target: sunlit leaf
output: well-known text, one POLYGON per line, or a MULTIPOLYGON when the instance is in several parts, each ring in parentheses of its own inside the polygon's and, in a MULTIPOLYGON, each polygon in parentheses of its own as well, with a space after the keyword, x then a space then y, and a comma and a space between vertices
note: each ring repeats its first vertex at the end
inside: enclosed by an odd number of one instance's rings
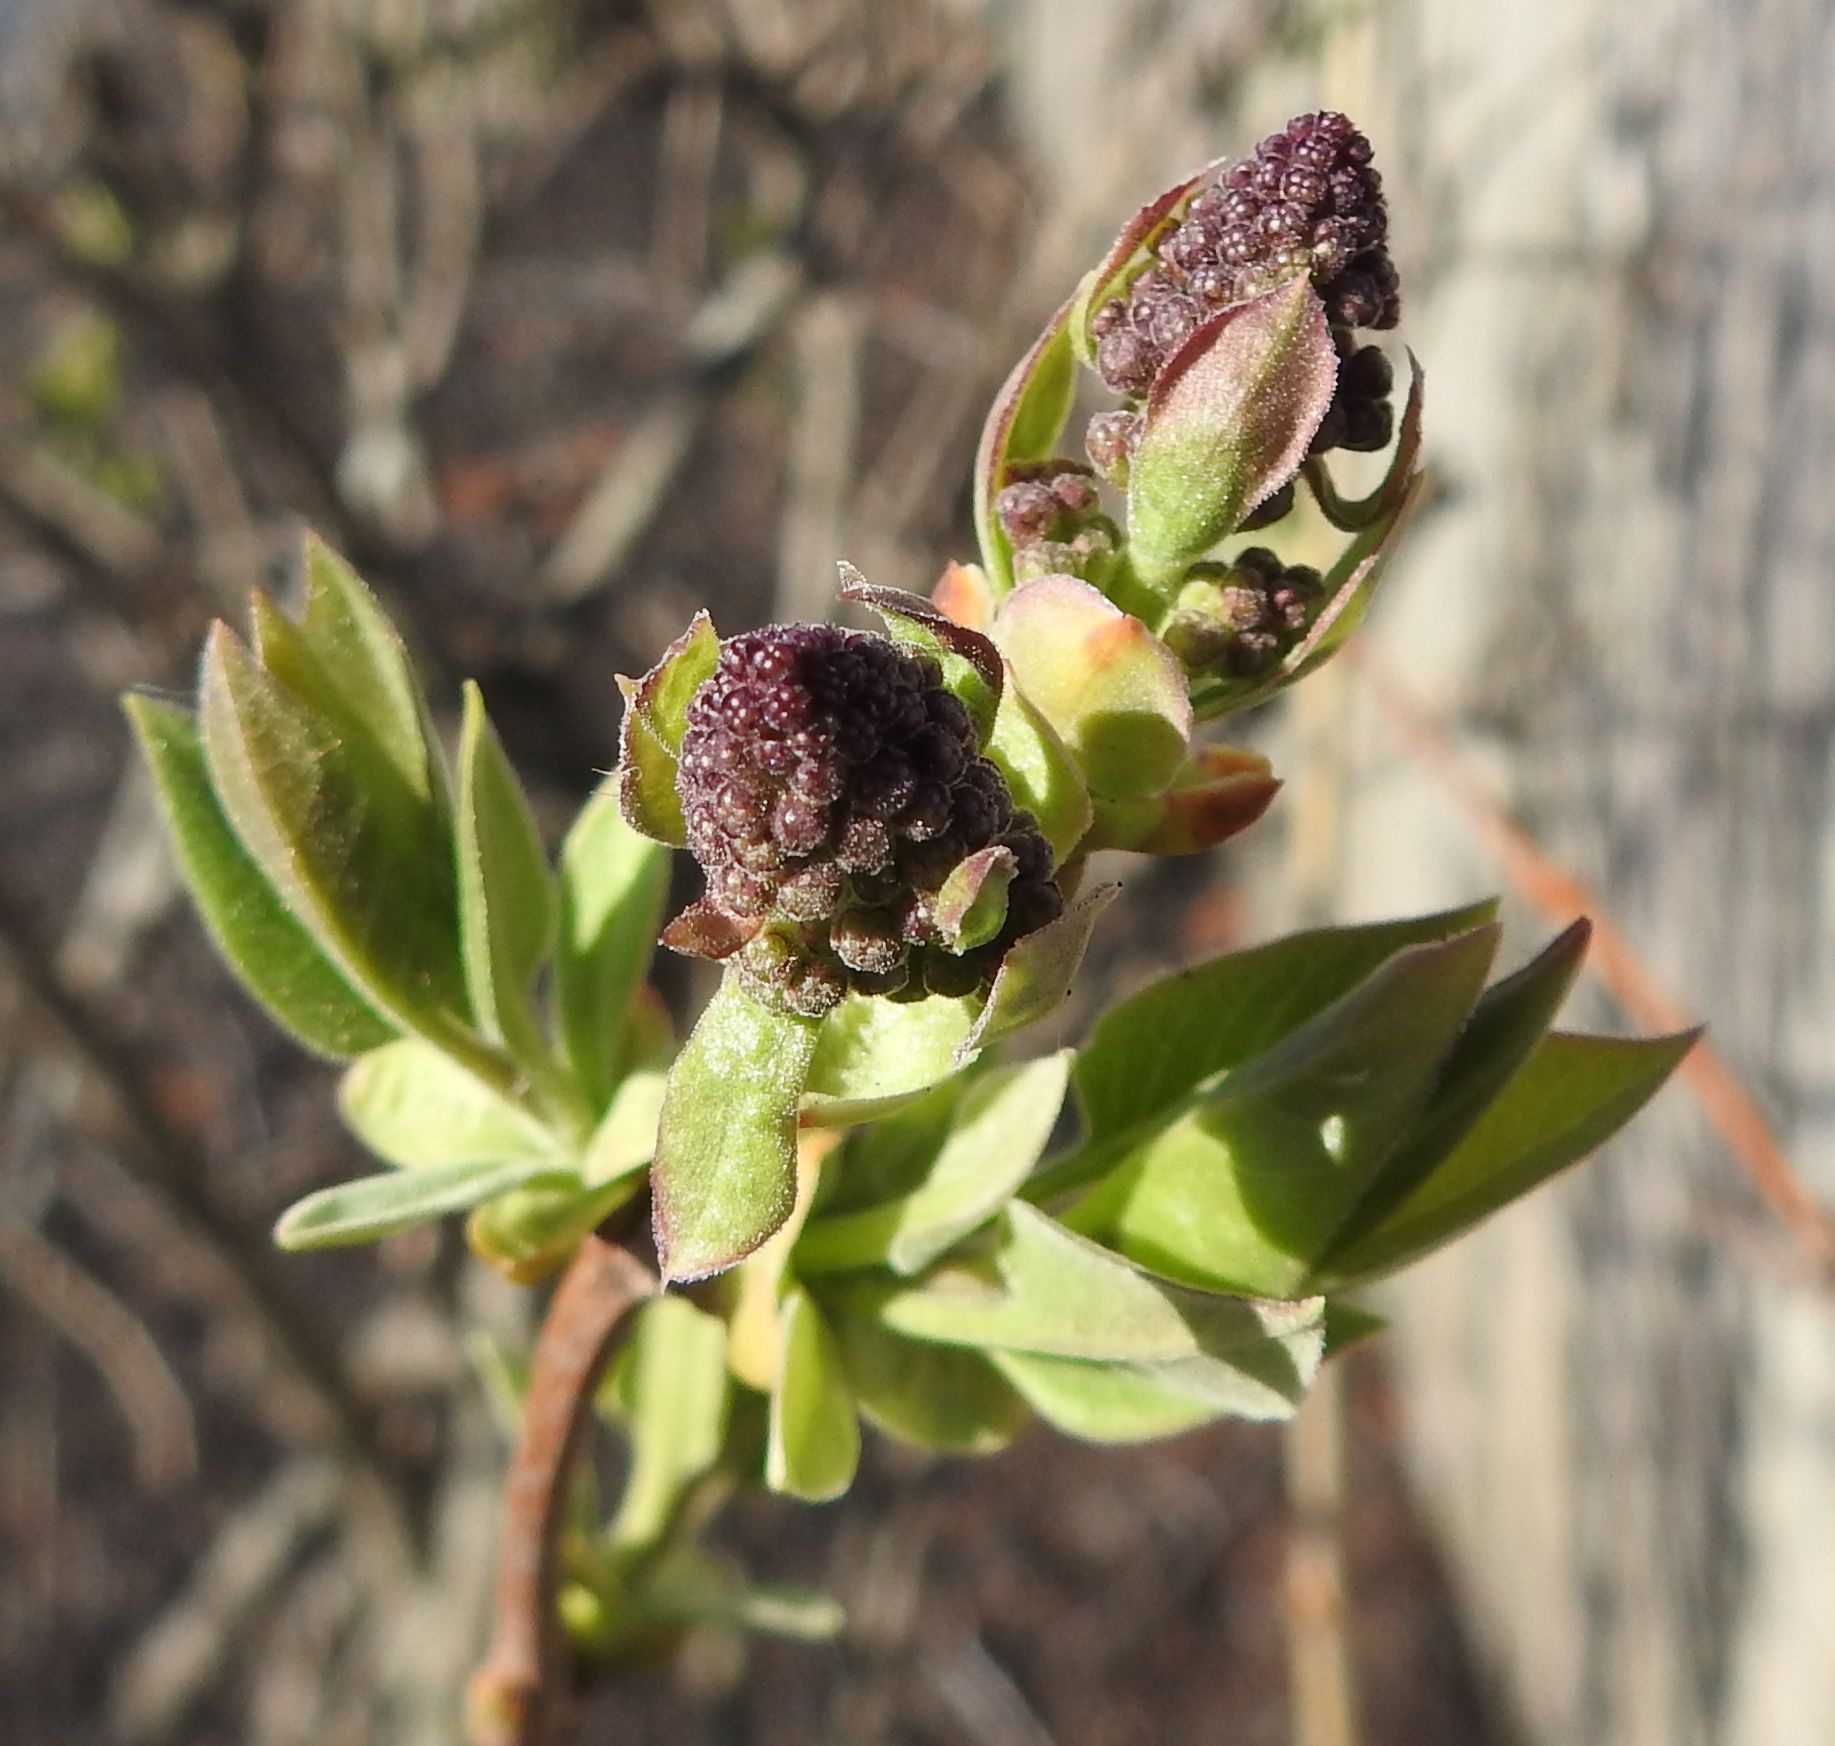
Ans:
POLYGON ((645 975, 659 933, 669 874, 668 848, 637 833, 622 816, 615 777, 604 782, 578 815, 562 847, 560 920, 554 965, 555 1007, 561 1038, 574 1071, 595 1111, 602 1110, 627 1062, 623 1059, 628 1012, 645 975))
POLYGON ((302 1250, 359 1244, 472 1207, 480 1202, 546 1176, 565 1177, 550 1161, 521 1160, 454 1163, 357 1179, 319 1191, 294 1204, 275 1225, 274 1239, 282 1249, 302 1250))
POLYGON ((771 1402, 766 1478, 772 1490, 815 1503, 842 1495, 851 1484, 859 1457, 859 1427, 840 1355, 819 1310, 803 1290, 792 1288, 783 1303, 783 1355, 771 1402))
POLYGON ((805 1126, 844 1127, 881 1119, 920 1097, 957 1071, 960 1055, 980 1012, 977 999, 935 997, 903 1003, 851 994, 824 1021, 804 1093, 801 1119, 805 1126))
POLYGON ((555 1153, 555 1137, 539 1120, 482 1082, 449 1056, 421 1039, 406 1037, 365 1054, 346 1071, 339 1088, 339 1108, 347 1124, 365 1145, 390 1164, 411 1169, 448 1163, 537 1158, 555 1153))
POLYGON ((478 686, 467 682, 460 741, 457 835, 461 937, 467 986, 474 1014, 487 1035, 507 1041, 520 1052, 541 1052, 545 1047, 529 1005, 530 988, 552 940, 555 912, 553 884, 542 845, 520 785, 487 716, 478 686))
POLYGON ((655 1236, 665 1279, 681 1282, 719 1271, 751 1253, 784 1224, 796 1204, 796 1115, 821 1024, 768 1008, 748 993, 736 975, 727 974, 671 1069, 660 1119, 652 1178, 655 1236))
POLYGON ((1048 1142, 1064 1096, 1070 1056, 1067 1052, 985 1073, 966 1089, 935 1157, 919 1165, 922 1172, 906 1191, 873 1206, 810 1221, 799 1239, 793 1264, 805 1272, 838 1266, 863 1266, 882 1261, 900 1275, 915 1274, 994 1215, 1029 1173, 1048 1142))
POLYGON ((1192 1101, 1182 1115, 1136 1150, 1065 1217, 1144 1266, 1194 1286, 1296 1298, 1334 1233, 1425 1105, 1449 1050, 1479 993, 1497 941, 1495 926, 1399 952, 1355 989, 1192 1101))
POLYGON ((311 1050, 336 1060, 348 1059, 387 1043, 398 1032, 360 997, 277 896, 230 827, 212 790, 195 719, 188 711, 142 695, 123 703, 154 777, 160 801, 188 887, 218 951, 274 1019, 311 1050))
POLYGON ((1319 1269, 1318 1280, 1335 1291, 1385 1275, 1452 1239, 1596 1148, 1625 1124, 1658 1090, 1697 1038, 1697 1031, 1650 1039, 1621 1039, 1554 1033, 1548 1036, 1473 1127, 1417 1189, 1376 1228, 1319 1269))

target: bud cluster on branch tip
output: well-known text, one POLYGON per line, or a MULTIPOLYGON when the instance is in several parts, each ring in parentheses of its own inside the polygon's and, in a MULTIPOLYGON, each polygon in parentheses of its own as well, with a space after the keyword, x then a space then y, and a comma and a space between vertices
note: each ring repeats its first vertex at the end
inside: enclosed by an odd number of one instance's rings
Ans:
POLYGON ((1120 544, 1120 533, 1113 520, 1102 513, 1093 470, 1066 458, 1010 465, 1006 472, 1011 482, 1000 492, 994 508, 1013 549, 1014 578, 1018 583, 1053 574, 1072 575, 1099 588, 1109 579, 1120 544))
POLYGON ((1227 563, 1203 563, 1193 566, 1163 632, 1163 639, 1190 673, 1216 672, 1234 678, 1254 678, 1272 669, 1302 638, 1323 595, 1320 572, 1306 565, 1287 565, 1269 548, 1252 546, 1227 563))
MULTIPOLYGON (((1400 314, 1399 281, 1386 247, 1387 213, 1369 142, 1343 115, 1329 111, 1299 116, 1192 200, 1181 222, 1154 243, 1152 260, 1124 296, 1109 299, 1092 317, 1097 369, 1109 387, 1133 400, 1145 399, 1164 368, 1201 323, 1219 311, 1305 273, 1318 289, 1341 361, 1338 390, 1311 449, 1383 449, 1392 434, 1389 367, 1380 350, 1356 344, 1355 330, 1393 328, 1400 314)), ((1139 416, 1127 413, 1097 415, 1087 435, 1090 460, 1104 476, 1124 485, 1139 416)))
POLYGON ((689 704, 677 778, 689 846, 708 878, 701 913, 744 940, 732 960, 749 986, 770 1004, 814 1018, 851 991, 873 994, 965 994, 990 984, 1008 945, 1062 913, 1051 848, 1028 813, 1014 809, 1005 778, 980 752, 970 712, 944 686, 939 663, 877 636, 815 623, 768 627, 723 641, 716 669, 689 704), (977 856, 1005 882, 1005 914, 993 936, 952 952, 938 896, 963 863, 977 856))

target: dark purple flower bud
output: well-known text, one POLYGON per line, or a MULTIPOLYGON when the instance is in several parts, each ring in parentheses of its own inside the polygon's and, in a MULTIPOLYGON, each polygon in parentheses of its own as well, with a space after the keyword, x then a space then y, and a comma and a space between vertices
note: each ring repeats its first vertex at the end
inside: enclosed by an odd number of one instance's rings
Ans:
MULTIPOLYGON (((695 952, 713 941, 755 992, 789 1012, 818 1017, 851 990, 873 994, 922 993, 935 979, 967 992, 986 986, 1008 944, 1061 909, 1050 848, 1027 817, 1015 814, 999 768, 980 757, 975 721, 943 684, 939 663, 880 637, 823 625, 787 625, 729 639, 687 709, 676 779, 688 844, 708 878, 695 927, 676 927, 671 943, 695 952), (996 940, 972 954, 951 954, 927 920, 934 895, 963 859, 997 839, 1011 848, 1022 875, 1013 885, 1019 898, 996 940)), ((1060 517, 1069 517, 1093 488, 1077 468, 1060 494, 1061 469, 1034 485, 1060 517)))

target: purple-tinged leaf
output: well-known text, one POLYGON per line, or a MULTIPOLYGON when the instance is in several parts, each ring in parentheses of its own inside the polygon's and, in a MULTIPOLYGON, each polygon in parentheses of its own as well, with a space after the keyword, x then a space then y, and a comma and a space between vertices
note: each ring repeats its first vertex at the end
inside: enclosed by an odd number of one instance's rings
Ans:
POLYGON ((866 606, 883 619, 894 641, 934 657, 943 668, 945 683, 969 710, 984 742, 990 732, 1005 680, 1000 654, 988 636, 956 622, 934 603, 915 593, 871 585, 851 563, 839 565, 842 581, 839 599, 866 606))
POLYGON ((993 939, 1000 931, 1006 919, 1008 889, 1019 868, 1013 850, 995 843, 968 856, 949 873, 931 906, 932 918, 950 952, 965 953, 993 939))
POLYGON ((1105 800, 1099 803, 1087 847, 1129 850, 1153 855, 1174 856, 1208 851, 1257 822, 1281 788, 1264 757, 1236 747, 1199 746, 1163 794, 1138 800, 1105 800))
POLYGON ((1142 580, 1164 590, 1239 525, 1246 514, 1294 477, 1333 398, 1338 362, 1323 307, 1309 280, 1300 276, 1256 298, 1228 307, 1198 327, 1167 362, 1154 385, 1131 466, 1127 508, 1131 555, 1142 580))

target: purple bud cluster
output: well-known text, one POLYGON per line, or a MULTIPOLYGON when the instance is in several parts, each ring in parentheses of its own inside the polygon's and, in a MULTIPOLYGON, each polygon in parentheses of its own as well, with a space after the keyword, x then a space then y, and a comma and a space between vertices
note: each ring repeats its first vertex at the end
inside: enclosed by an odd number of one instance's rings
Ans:
POLYGON ((1001 771, 981 755, 969 711, 943 686, 939 664, 879 637, 825 625, 769 626, 723 642, 716 669, 690 703, 677 778, 690 847, 708 877, 705 904, 746 940, 734 961, 755 992, 790 1011, 819 1017, 851 990, 876 994, 967 993, 989 984, 1008 946, 1063 910, 1050 847, 1027 812, 1016 810, 1001 771), (1017 864, 1004 926, 995 940, 964 955, 946 950, 934 919, 934 899, 950 873, 967 855, 998 842, 1011 850, 1017 864))
POLYGON ((1227 564, 1203 563, 1193 567, 1163 636, 1190 672, 1218 672, 1233 678, 1253 678, 1269 670, 1297 644, 1309 626, 1323 594, 1320 572, 1306 565, 1285 565, 1271 549, 1251 546, 1227 564))
MULTIPOLYGON (((1318 290, 1346 369, 1314 448, 1380 448, 1388 441, 1388 384, 1375 385, 1387 366, 1376 348, 1358 348, 1350 337, 1356 329, 1391 329, 1400 317, 1399 282, 1386 246, 1387 212, 1369 141, 1341 114, 1329 111, 1299 116, 1192 200, 1182 222, 1156 243, 1153 263, 1136 278, 1127 296, 1110 299, 1093 315, 1097 369, 1110 388, 1134 400, 1145 397, 1167 362, 1200 324, 1220 310, 1307 273, 1318 290)), ((1107 478, 1126 465, 1126 428, 1112 425, 1091 433, 1091 460, 1107 478)))
POLYGON ((1066 458, 1008 466, 1008 482, 996 497, 995 512, 1013 548, 1015 579, 1022 582, 1049 574, 1071 574, 1100 587, 1111 568, 1119 546, 1119 530, 1102 512, 1095 477, 1089 468, 1066 458))

